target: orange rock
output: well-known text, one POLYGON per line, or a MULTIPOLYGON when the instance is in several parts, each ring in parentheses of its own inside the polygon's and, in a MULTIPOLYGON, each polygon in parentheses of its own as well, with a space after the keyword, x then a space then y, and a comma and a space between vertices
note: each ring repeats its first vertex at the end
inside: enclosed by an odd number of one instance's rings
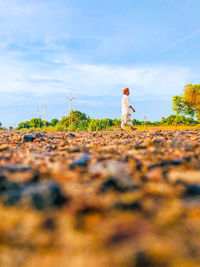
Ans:
POLYGON ((36 138, 36 140, 35 138, 33 142, 35 143, 43 141, 40 139, 42 138, 36 138))
POLYGON ((18 141, 16 142, 21 141, 21 136, 14 136, 12 139, 12 141, 18 141))
POLYGON ((2 145, 0 145, 0 151, 6 150, 10 147, 8 145, 4 144, 2 145))

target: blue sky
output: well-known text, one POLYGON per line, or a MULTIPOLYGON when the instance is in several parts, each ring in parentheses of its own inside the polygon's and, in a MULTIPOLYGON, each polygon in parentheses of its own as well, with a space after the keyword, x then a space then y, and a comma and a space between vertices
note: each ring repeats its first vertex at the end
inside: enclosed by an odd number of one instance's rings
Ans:
POLYGON ((73 107, 95 118, 120 118, 122 88, 129 87, 131 91, 130 99, 136 110, 134 117, 138 119, 143 119, 145 114, 148 120, 157 120, 172 113, 171 106, 172 96, 181 92, 186 83, 199 83, 200 68, 199 64, 200 46, 200 0, 72 0, 6 0, 0 0, 0 120, 6 126, 13 125, 38 115, 37 110, 43 115, 43 105, 47 104, 47 119, 60 118, 68 113, 67 98, 70 88, 74 96, 73 107))

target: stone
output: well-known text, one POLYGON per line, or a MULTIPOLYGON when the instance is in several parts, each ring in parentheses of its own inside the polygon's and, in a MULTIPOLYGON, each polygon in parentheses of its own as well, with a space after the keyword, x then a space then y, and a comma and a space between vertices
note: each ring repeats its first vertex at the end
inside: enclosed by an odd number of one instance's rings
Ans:
POLYGON ((198 170, 193 170, 177 171, 173 170, 169 172, 167 176, 169 181, 173 183, 179 182, 180 181, 184 183, 193 184, 200 184, 200 171, 198 170))
POLYGON ((75 161, 71 164, 70 165, 70 169, 74 169, 76 167, 86 167, 88 164, 91 158, 91 155, 89 154, 83 154, 77 159, 79 160, 75 161))
POLYGON ((24 135, 23 138, 23 142, 32 142, 37 138, 35 136, 31 135, 24 135))
POLYGON ((0 145, 0 151, 3 151, 9 149, 9 146, 5 144, 4 145, 0 145))
POLYGON ((73 138, 77 136, 73 135, 75 134, 70 133, 66 134, 66 138, 67 137, 73 138))
POLYGON ((121 178, 121 179, 113 177, 109 177, 102 183, 99 189, 99 192, 102 193, 108 192, 111 191, 124 192, 131 191, 139 188, 138 187, 137 185, 136 187, 130 179, 125 179, 121 178))

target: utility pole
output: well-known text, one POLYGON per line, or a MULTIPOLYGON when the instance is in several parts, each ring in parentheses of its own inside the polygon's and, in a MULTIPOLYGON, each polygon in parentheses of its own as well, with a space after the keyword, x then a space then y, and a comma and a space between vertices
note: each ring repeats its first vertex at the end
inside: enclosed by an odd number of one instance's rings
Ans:
POLYGON ((47 126, 46 119, 46 105, 44 103, 44 120, 45 126, 47 126))
POLYGON ((40 117, 40 110, 39 109, 37 110, 39 117, 39 128, 41 128, 40 117))
POLYGON ((71 125, 71 118, 72 104, 72 99, 73 101, 74 97, 72 97, 71 93, 71 89, 69 95, 67 98, 69 101, 69 125, 71 125))
POLYGON ((146 130, 147 130, 146 123, 146 116, 144 116, 145 129, 146 130))

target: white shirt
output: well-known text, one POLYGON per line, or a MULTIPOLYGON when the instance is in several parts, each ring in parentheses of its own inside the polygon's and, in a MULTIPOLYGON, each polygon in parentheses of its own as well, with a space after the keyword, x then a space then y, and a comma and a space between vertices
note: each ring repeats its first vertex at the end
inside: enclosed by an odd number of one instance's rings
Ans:
POLYGON ((130 104, 129 97, 126 95, 125 94, 122 98, 122 115, 128 114, 132 113, 130 111, 130 104))

